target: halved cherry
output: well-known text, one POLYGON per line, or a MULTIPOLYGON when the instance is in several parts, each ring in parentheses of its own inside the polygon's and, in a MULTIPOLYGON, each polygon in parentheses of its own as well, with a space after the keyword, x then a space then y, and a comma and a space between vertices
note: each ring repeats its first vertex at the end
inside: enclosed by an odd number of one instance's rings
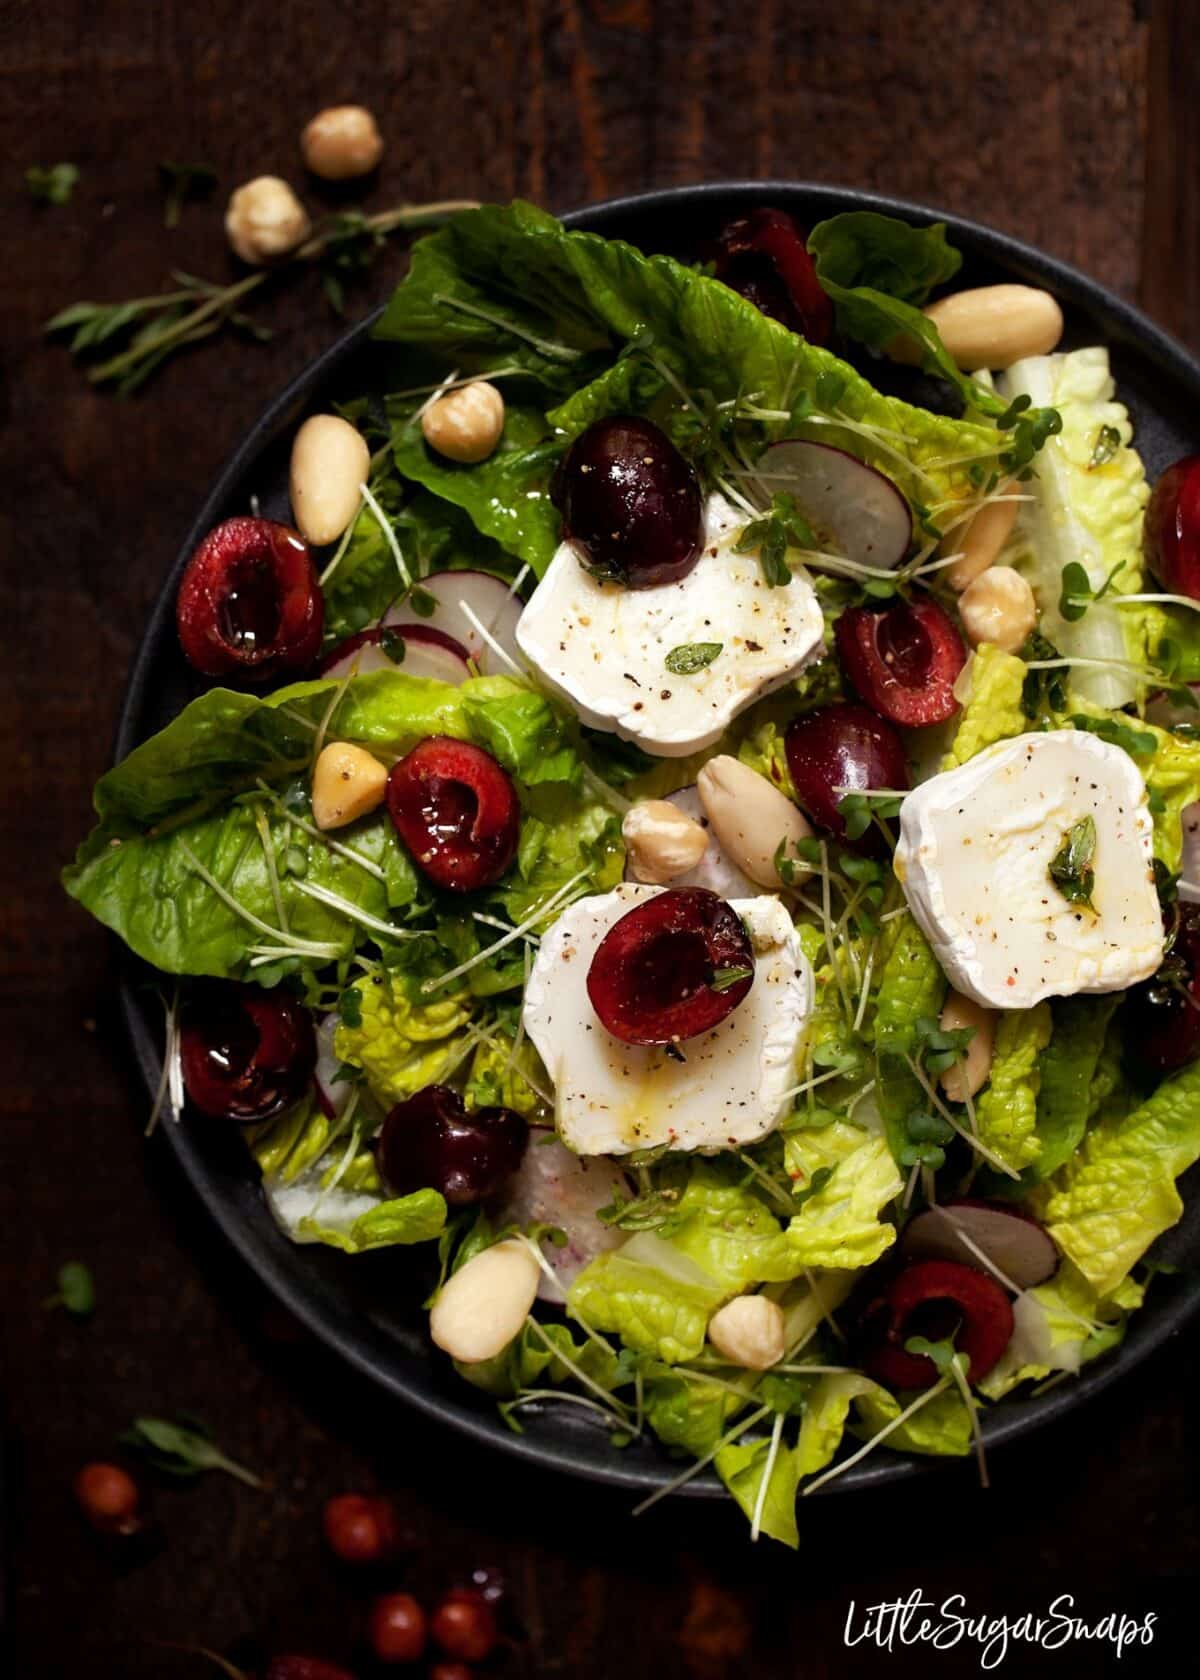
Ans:
POLYGON ((845 838, 845 822, 838 808, 844 790, 869 790, 875 788, 908 789, 909 775, 904 746, 894 728, 866 706, 851 702, 839 702, 818 708, 791 721, 784 737, 788 767, 800 804, 817 823, 840 838, 845 838))
POLYGON ((474 1204, 496 1193, 520 1165, 527 1139, 527 1123, 513 1111, 499 1106, 466 1111, 460 1093, 444 1085, 431 1085, 390 1109, 376 1145, 379 1170, 388 1187, 399 1196, 427 1187, 437 1189, 453 1207, 474 1204))
POLYGON ((317 1048, 311 1014, 297 999, 281 989, 268 991, 255 986, 212 982, 195 988, 184 1005, 179 1043, 183 1077, 189 1101, 204 1114, 249 1125, 269 1118, 296 1102, 308 1088, 316 1064, 317 1048))
POLYGON ((834 306, 817 279, 815 266, 806 246, 806 236, 792 217, 781 210, 763 207, 729 223, 719 235, 715 266, 717 278, 752 302, 761 312, 778 320, 813 344, 825 345, 833 332, 834 306))
POLYGON ((919 1336, 931 1341, 950 1340, 968 1359, 968 1379, 976 1384, 998 1363, 1013 1333, 1014 1321, 1011 1303, 1003 1288, 990 1275, 964 1264, 943 1260, 928 1260, 910 1264, 899 1271, 867 1310, 864 1320, 865 1346, 863 1365, 870 1377, 892 1388, 909 1389, 930 1387, 940 1374, 929 1356, 907 1352, 905 1342, 919 1336))
POLYGON ((838 654, 855 690, 876 711, 899 727, 921 727, 944 722, 959 709, 952 688, 964 665, 967 653, 957 630, 943 608, 924 595, 878 610, 868 607, 847 608, 838 619, 835 632, 838 654))
POLYGON ((320 649, 325 606, 308 546, 293 528, 261 517, 234 517, 215 527, 196 549, 185 570, 177 598, 177 628, 184 655, 197 670, 212 677, 238 677, 258 683, 308 669, 320 649))
POLYGON ((1159 477, 1146 508, 1144 523, 1144 552, 1151 570, 1167 590, 1200 601, 1200 455, 1190 455, 1175 462, 1159 477))
POLYGON ((516 853, 520 825, 518 797, 510 776, 490 754, 475 745, 442 735, 425 739, 393 767, 388 780, 387 801, 392 821, 419 868, 437 885, 451 891, 464 892, 492 885, 505 873, 516 853))
POLYGON ((755 956, 746 928, 729 903, 705 888, 667 890, 634 907, 611 926, 595 951, 587 978, 588 996, 605 1029, 624 1042, 645 1045, 673 1044, 713 1029, 741 1003, 753 983, 755 956))

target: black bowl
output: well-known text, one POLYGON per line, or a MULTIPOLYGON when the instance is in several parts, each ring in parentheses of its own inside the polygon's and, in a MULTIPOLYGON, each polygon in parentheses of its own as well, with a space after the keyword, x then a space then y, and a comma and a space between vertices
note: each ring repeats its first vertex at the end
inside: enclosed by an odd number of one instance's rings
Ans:
MULTIPOLYGON (((347 1258, 316 1247, 297 1247, 279 1232, 265 1207, 253 1165, 239 1139, 185 1123, 163 1125, 168 1145, 224 1235, 260 1278, 312 1333, 399 1399, 494 1447, 530 1461, 635 1491, 654 1490, 678 1471, 652 1443, 614 1450, 605 1433, 568 1405, 550 1409, 518 1437, 503 1424, 490 1401, 461 1382, 431 1349, 419 1303, 427 1285, 421 1262, 392 1253, 347 1258)), ((1124 300, 1072 269, 1005 235, 921 206, 848 190, 795 184, 743 182, 673 189, 603 203, 563 218, 568 223, 691 260, 726 220, 762 202, 782 206, 807 225, 847 208, 872 209, 918 221, 942 219, 965 259, 959 282, 968 285, 1017 280, 1048 287, 1064 305, 1067 344, 1108 343, 1120 396, 1133 415, 1138 444, 1152 477, 1174 458, 1195 448, 1200 399, 1200 365, 1124 300)), ((397 387, 403 351, 370 342, 371 318, 353 329, 302 373, 264 412, 206 499, 165 583, 133 669, 116 736, 118 758, 170 720, 196 689, 177 647, 172 611, 180 572, 198 541, 219 520, 247 510, 254 495, 265 514, 287 519, 287 464, 291 433, 302 415, 341 397, 397 387)), ((1042 1396, 1010 1399, 990 1414, 985 1430, 990 1447, 1014 1440, 1076 1407, 1144 1359, 1200 1309, 1200 1278, 1186 1273, 1158 1277, 1121 1348, 1042 1396)), ((123 1011, 148 1088, 158 1086, 160 1011, 130 964, 121 983, 123 1011)), ((934 1463, 881 1450, 831 1485, 830 1492, 882 1485, 920 1474, 934 1463)), ((1194 1197, 1184 1222, 1166 1240, 1163 1260, 1192 1267, 1200 1260, 1200 1197, 1194 1197)), ((708 1471, 687 1484, 687 1493, 709 1498, 724 1492, 708 1471)))

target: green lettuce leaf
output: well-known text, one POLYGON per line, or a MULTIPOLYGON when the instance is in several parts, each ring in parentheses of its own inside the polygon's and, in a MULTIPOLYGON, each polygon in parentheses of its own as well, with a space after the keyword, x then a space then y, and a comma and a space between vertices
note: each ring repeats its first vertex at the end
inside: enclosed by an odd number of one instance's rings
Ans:
MULTIPOLYGON (((885 1444, 892 1449, 928 1456, 966 1456, 972 1449, 971 1415, 957 1387, 950 1387, 940 1393, 887 1435, 885 1444)), ((871 1440, 899 1416, 903 1408, 901 1402, 879 1385, 873 1385, 855 1400, 858 1423, 853 1426, 855 1433, 871 1440)))
MULTIPOLYGON (((814 409, 842 426, 820 428, 822 440, 843 444, 901 478, 914 496, 956 503, 974 492, 962 468, 944 465, 960 456, 986 456, 1004 449, 1004 437, 991 428, 937 416, 883 395, 839 358, 802 340, 717 281, 666 256, 646 256, 624 243, 566 229, 542 211, 521 202, 469 212, 417 246, 410 274, 397 290, 377 330, 380 336, 437 347, 458 366, 466 353, 508 360, 534 372, 548 390, 563 395, 593 380, 631 344, 658 374, 716 402, 733 401, 752 390, 766 407, 787 407, 800 431, 814 409), (903 441, 882 447, 876 427, 903 441)), ((435 479, 411 438, 397 450, 401 471, 481 513, 485 497, 463 487, 474 474, 483 486, 494 482, 496 467, 466 468, 435 479)), ((521 530, 516 550, 540 570, 551 550, 521 530)), ((536 441, 531 418, 512 441, 524 455, 536 441)), ((512 548, 515 534, 496 530, 490 519, 480 527, 512 548)))
POLYGON ((613 1354, 591 1339, 577 1340, 566 1324, 528 1320, 511 1342, 490 1360, 467 1364, 455 1361, 455 1370, 463 1379, 500 1400, 511 1400, 527 1389, 577 1381, 576 1373, 581 1371, 588 1380, 609 1391, 627 1379, 613 1354))
POLYGON ((873 1381, 856 1371, 822 1376, 817 1380, 805 1406, 795 1453, 797 1470, 800 1477, 814 1474, 828 1466, 835 1456, 843 1438, 852 1403, 875 1388, 873 1381))
POLYGON ((909 1141, 905 1124, 912 1111, 926 1103, 925 1094, 907 1063, 916 1048, 918 1021, 939 1015, 946 988, 946 979, 925 936, 908 912, 896 921, 897 932, 880 978, 874 1027, 877 1068, 877 1094, 889 1145, 897 1160, 909 1141))
MULTIPOLYGON (((1140 1303, 1141 1289, 1137 1286, 1119 1303, 1114 1295, 1102 1302, 1072 1262, 1064 1261, 1055 1276, 1047 1283, 1021 1293, 1014 1303, 1014 1333, 999 1362, 977 1387, 985 1397, 995 1401, 1025 1381, 1040 1381, 1055 1371, 1078 1372, 1084 1365, 1120 1343, 1129 1311, 1140 1303)), ((1131 1279, 1115 1293, 1130 1288, 1131 1279)))
POLYGON ((623 1245, 594 1258, 577 1276, 568 1293, 568 1311, 596 1329, 618 1333, 627 1346, 673 1364, 697 1357, 704 1345, 708 1318, 735 1290, 720 1283, 654 1233, 640 1233, 623 1245))
POLYGON ((710 1453, 724 1433, 731 1415, 743 1402, 726 1388, 711 1383, 678 1376, 656 1369, 645 1381, 644 1405, 647 1424, 661 1444, 669 1448, 679 1448, 697 1459, 710 1453))
MULTIPOLYGON (((1145 635, 1135 609, 1117 606, 1115 596, 1140 592, 1143 512, 1149 493, 1144 467, 1131 445, 1132 429, 1126 408, 1115 400, 1108 350, 1100 346, 1021 361, 999 379, 1007 398, 1028 397, 1036 404, 1054 404, 1062 418, 1062 432, 1050 440, 1038 461, 1037 476, 1026 485, 1034 500, 1020 514, 1020 531, 1027 538, 1026 551, 1017 563, 1033 587, 1039 610, 1039 630, 1066 657, 1146 663, 1145 635), (1082 566, 1092 589, 1099 591, 1113 577, 1112 590, 1075 620, 1064 617, 1060 607, 1063 568, 1070 562, 1082 566), (1097 462, 1096 451, 1101 434, 1120 440, 1107 458, 1097 462)), ((1116 710, 1139 697, 1136 674, 1118 669, 1075 668, 1069 674, 1072 695, 1097 706, 1116 710)))
POLYGON ((851 1270, 875 1263, 895 1241, 895 1227, 881 1218, 882 1211, 904 1188, 886 1137, 867 1135, 853 1127, 837 1122, 826 1128, 789 1132, 784 1146, 788 1173, 810 1182, 814 1171, 831 1167, 831 1175, 790 1221, 786 1238, 799 1266, 851 1270), (846 1150, 835 1160, 834 1151, 846 1150))
POLYGON ((1156 1237, 1178 1221, 1183 1206, 1174 1181, 1200 1157, 1200 1063, 1195 1063, 1165 1080, 1149 1098, 1125 1117, 1092 1125, 1074 1159, 1065 1165, 1051 1185, 1044 1215, 1052 1238, 1100 1297, 1111 1296, 1156 1237))
POLYGON ((368 938, 386 941, 393 910, 410 919, 433 903, 383 809, 333 836, 338 849, 313 832, 308 782, 316 732, 333 702, 325 738, 357 742, 388 761, 432 733, 479 739, 514 773, 529 817, 554 843, 543 848, 549 866, 506 878, 498 902, 524 906, 546 886, 594 864, 605 882, 619 874, 619 830, 611 814, 578 792, 578 764, 562 717, 526 684, 507 677, 475 678, 456 688, 394 670, 359 675, 344 686, 329 680, 295 684, 267 697, 210 689, 100 780, 94 796, 100 822, 63 875, 67 890, 142 957, 168 972, 244 979, 255 947, 266 945, 310 968, 347 955, 368 938), (314 895, 334 893, 346 911, 314 895))
POLYGON ((465 987, 440 994, 435 1000, 416 1002, 401 981, 381 972, 362 978, 355 987, 360 1001, 355 1025, 340 1020, 334 1035, 334 1052, 341 1062, 364 1071, 373 1094, 386 1108, 411 1096, 429 1084, 440 1083, 463 1060, 459 1040, 472 1015, 471 1001, 465 987))
POLYGON ((973 654, 969 665, 970 683, 966 701, 958 718, 956 732, 943 767, 949 769, 962 765, 986 747, 1026 732, 1030 726, 1021 705, 1026 669, 1023 661, 990 644, 985 644, 973 654))
POLYGON ((768 1439, 749 1442, 737 1441, 721 1448, 716 1455, 714 1463, 719 1476, 750 1521, 757 1517, 760 1531, 796 1550, 799 1544, 796 1516, 796 1500, 799 1477, 794 1450, 781 1443, 772 1450, 772 1441, 768 1439), (768 1476, 765 1494, 762 1487, 764 1476, 768 1476))
POLYGON ((975 1101, 976 1130, 981 1143, 1015 1172, 1036 1161, 1042 1146, 1036 1127, 1040 1082, 1039 1061, 1051 1038, 1053 1023, 1049 1003, 1041 1003, 1032 1009, 1003 1012, 996 1033, 989 1083, 975 1101))
POLYGON ((1117 1000, 1114 996, 1079 996, 1052 1000, 1053 1032, 1038 1062, 1039 1087, 1037 1092, 1036 1137, 1039 1148, 1028 1169, 1030 1176, 1038 1180, 1050 1177, 1074 1154, 1085 1133, 1092 1106, 1093 1082, 1117 1000))

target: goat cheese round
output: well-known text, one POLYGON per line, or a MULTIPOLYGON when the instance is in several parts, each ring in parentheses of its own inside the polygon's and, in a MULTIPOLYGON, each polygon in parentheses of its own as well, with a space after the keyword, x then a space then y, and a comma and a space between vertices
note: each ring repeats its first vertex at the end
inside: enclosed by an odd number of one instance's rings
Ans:
POLYGON ((985 750, 959 768, 936 775, 908 795, 901 807, 895 869, 912 912, 954 987, 984 1006, 1028 1009, 1047 997, 1121 990, 1152 975, 1163 956, 1163 928, 1152 868, 1152 825, 1143 778, 1126 752, 1083 731, 1063 730, 1018 737, 985 750), (1089 816, 1094 822, 1092 909, 1068 899, 1049 871, 1073 828, 1089 816))
POLYGON ((782 1116, 795 1081, 796 1058, 813 1004, 813 977, 786 908, 772 895, 729 901, 748 929, 755 953, 755 979, 746 997, 715 1029, 682 1042, 679 1061, 664 1048, 629 1045, 606 1032, 587 995, 587 972, 601 939, 622 915, 664 889, 628 882, 606 894, 587 897, 570 906, 544 935, 525 992, 524 1025, 554 1084, 558 1130, 563 1141, 579 1155, 619 1155, 665 1144, 680 1150, 711 1152, 753 1143, 771 1131, 782 1116))
POLYGON ((548 686, 573 706, 587 725, 618 734, 656 756, 684 756, 715 744, 733 718, 757 699, 790 680, 823 644, 823 615, 812 584, 801 570, 786 585, 769 587, 756 553, 735 553, 734 543, 747 522, 723 497, 713 494, 704 506, 705 545, 692 571, 678 582, 636 591, 591 577, 569 542, 561 545, 518 622, 516 642, 548 686), (720 652, 704 667, 689 674, 673 674, 666 659, 677 648, 720 643, 720 652))

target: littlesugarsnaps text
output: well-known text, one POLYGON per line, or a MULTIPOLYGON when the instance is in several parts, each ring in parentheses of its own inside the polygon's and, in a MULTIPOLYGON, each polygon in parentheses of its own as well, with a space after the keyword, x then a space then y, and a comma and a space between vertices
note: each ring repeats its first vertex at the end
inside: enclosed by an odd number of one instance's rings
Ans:
POLYGON ((1082 1655, 1081 1647, 1105 1644, 1118 1657, 1133 1647, 1152 1645, 1157 1617, 1153 1611, 1136 1616, 1117 1610, 1092 1618, 1077 1614, 1073 1595, 1061 1593, 1044 1609, 1016 1614, 972 1613, 963 1594, 950 1595, 939 1603, 925 1597, 919 1587, 905 1597, 862 1606, 852 1599, 847 1610, 842 1639, 846 1648, 867 1644, 889 1652, 922 1644, 939 1651, 975 1647, 981 1670, 997 1670, 1009 1655, 1027 1646, 1082 1655))

